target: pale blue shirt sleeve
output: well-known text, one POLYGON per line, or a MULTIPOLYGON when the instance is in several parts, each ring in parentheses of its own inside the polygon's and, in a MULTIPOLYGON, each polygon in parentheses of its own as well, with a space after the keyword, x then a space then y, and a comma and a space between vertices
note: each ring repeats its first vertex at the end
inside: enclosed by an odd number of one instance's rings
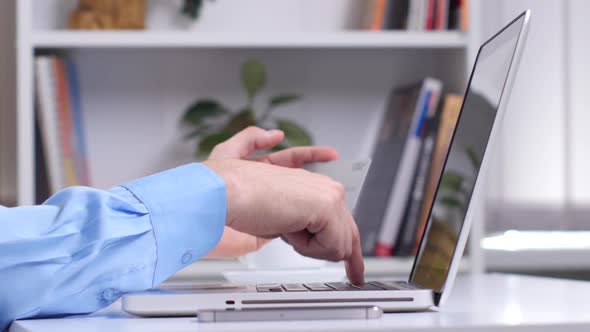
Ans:
POLYGON ((5 330, 13 319, 56 316, 92 312, 109 305, 125 293, 144 290, 156 286, 174 273, 208 253, 220 240, 225 223, 226 213, 226 191, 224 181, 203 164, 190 164, 140 179, 105 191, 82 187, 73 187, 61 191, 39 206, 8 208, 0 207, 0 331, 5 330))

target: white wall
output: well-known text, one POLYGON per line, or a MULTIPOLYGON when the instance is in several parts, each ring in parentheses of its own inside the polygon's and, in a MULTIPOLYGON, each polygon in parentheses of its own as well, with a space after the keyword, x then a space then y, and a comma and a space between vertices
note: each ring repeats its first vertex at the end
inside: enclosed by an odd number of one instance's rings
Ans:
POLYGON ((461 51, 439 50, 435 53, 419 50, 197 50, 85 50, 69 53, 79 68, 93 185, 104 188, 148 174, 191 161, 195 142, 187 143, 181 140, 183 133, 179 128, 179 120, 184 109, 196 98, 215 97, 234 109, 244 105, 244 93, 239 82, 239 67, 242 61, 251 57, 258 58, 268 65, 269 83, 259 102, 264 103, 271 93, 290 92, 303 94, 303 99, 296 104, 276 111, 277 116, 292 117, 306 126, 314 136, 316 144, 335 146, 340 152, 341 158, 354 160, 370 155, 370 142, 378 124, 375 120, 384 109, 385 100, 391 87, 413 83, 427 75, 434 75, 452 83, 446 87, 451 91, 461 91, 464 83, 456 79, 456 72, 464 70, 461 51))
POLYGON ((588 205, 590 201, 590 78, 590 40, 587 35, 590 30, 590 22, 587 15, 590 11, 590 1, 584 0, 572 0, 570 4, 569 15, 571 22, 569 28, 571 35, 569 42, 571 49, 567 57, 571 67, 570 75, 571 89, 568 96, 571 100, 571 112, 570 127, 572 132, 570 141, 572 145, 571 152, 571 161, 569 170, 572 175, 571 187, 573 204, 579 205, 583 204, 588 205))
MULTIPOLYGON (((279 31, 300 30, 326 30, 345 29, 358 27, 363 16, 363 10, 366 6, 366 1, 350 0, 280 0, 249 0, 245 1, 227 0, 204 1, 204 11, 197 22, 186 18, 180 14, 182 0, 148 0, 148 15, 146 19, 146 24, 149 29, 167 30, 172 29, 184 29, 188 28, 203 31, 267 31, 269 26, 276 26, 279 31)), ((35 0, 34 24, 37 29, 64 29, 67 21, 67 13, 76 6, 77 0, 35 0)))
POLYGON ((5 0, 0 2, 0 204, 7 204, 15 201, 16 180, 15 171, 16 166, 15 159, 16 152, 15 113, 15 81, 16 77, 15 72, 15 50, 14 46, 15 30, 14 22, 15 12, 15 0, 5 0))
MULTIPOLYGON (((585 109, 590 101, 588 96, 590 68, 587 61, 590 55, 590 41, 586 38, 590 27, 586 16, 590 7, 589 1, 523 0, 503 0, 499 1, 485 1, 482 5, 482 34, 489 35, 526 8, 532 9, 531 30, 511 99, 504 128, 500 151, 490 183, 492 209, 509 209, 518 205, 517 210, 542 208, 543 214, 540 218, 513 218, 511 222, 518 222, 520 228, 557 228, 570 227, 560 211, 570 208, 573 203, 590 205, 590 178, 587 171, 590 165, 590 136, 587 130, 590 117, 585 109)), ((490 228, 494 228, 493 223, 500 220, 490 220, 490 228)))

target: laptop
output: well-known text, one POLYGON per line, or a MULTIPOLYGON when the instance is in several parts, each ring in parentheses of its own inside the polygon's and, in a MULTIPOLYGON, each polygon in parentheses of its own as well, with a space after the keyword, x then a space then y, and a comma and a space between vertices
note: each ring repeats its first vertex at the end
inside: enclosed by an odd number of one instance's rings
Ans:
POLYGON ((480 47, 465 94, 463 103, 441 173, 425 229, 420 242, 411 273, 407 281, 368 281, 362 286, 355 286, 345 282, 311 283, 273 283, 245 285, 195 285, 178 289, 170 288, 125 295, 123 299, 123 309, 131 313, 144 316, 193 316, 199 310, 237 310, 254 308, 378 306, 387 312, 420 311, 442 306, 451 290, 467 240, 474 213, 473 202, 482 198, 481 187, 482 179, 490 162, 489 154, 491 143, 496 141, 525 42, 531 13, 526 10, 480 47), (445 177, 457 176, 461 175, 461 190, 451 191, 444 185, 445 177))

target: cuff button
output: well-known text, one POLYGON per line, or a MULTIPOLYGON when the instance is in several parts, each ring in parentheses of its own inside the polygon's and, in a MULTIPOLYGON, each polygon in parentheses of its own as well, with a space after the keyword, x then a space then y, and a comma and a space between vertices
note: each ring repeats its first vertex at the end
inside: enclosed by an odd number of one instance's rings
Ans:
POLYGON ((119 295, 119 291, 115 289, 111 288, 107 288, 109 289, 104 290, 102 294, 103 299, 107 301, 112 301, 116 299, 119 295))
POLYGON ((186 251, 182 256, 181 260, 182 264, 189 264, 187 263, 191 262, 193 256, 191 252, 192 251, 186 251))

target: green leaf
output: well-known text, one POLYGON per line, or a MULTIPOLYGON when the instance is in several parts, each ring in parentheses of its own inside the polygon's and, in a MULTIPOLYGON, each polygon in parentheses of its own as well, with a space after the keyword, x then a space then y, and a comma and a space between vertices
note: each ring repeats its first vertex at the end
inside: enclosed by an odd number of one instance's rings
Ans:
POLYGON ((269 104, 269 108, 274 108, 283 105, 288 104, 297 100, 300 99, 300 95, 290 94, 285 94, 281 95, 273 96, 270 100, 269 104))
POLYGON ((449 196, 443 196, 445 197, 441 197, 438 201, 442 204, 450 208, 463 208, 463 202, 459 199, 455 197, 449 196))
POLYGON ((280 151, 288 148, 288 146, 284 144, 281 143, 281 144, 275 146, 271 148, 271 151, 274 152, 280 151))
POLYGON ((277 120, 278 129, 282 130, 285 133, 285 137, 291 146, 308 146, 314 144, 310 135, 306 130, 296 123, 292 121, 281 119, 277 120))
POLYGON ((221 143, 232 137, 232 133, 230 133, 225 131, 221 131, 221 132, 210 134, 202 138, 199 142, 196 153, 197 157, 204 157, 208 156, 216 145, 221 143))
POLYGON ((205 132, 209 130, 209 126, 201 126, 191 131, 188 134, 184 135, 183 139, 185 140, 189 140, 197 137, 202 135, 205 132))
POLYGON ((212 118, 227 114, 227 110, 219 103, 213 100, 203 99, 205 100, 198 100, 189 106, 183 116, 182 121, 185 123, 196 126, 201 125, 205 119, 212 118))
POLYGON ((244 109, 233 116, 227 124, 224 131, 234 134, 250 126, 255 125, 254 112, 249 109, 244 109))
POLYGON ((450 192, 457 192, 461 190, 463 184, 464 178, 460 173, 452 171, 447 171, 442 176, 440 185, 441 189, 450 192))
POLYGON ((469 159, 474 170, 478 170, 480 166, 481 162, 480 158, 473 147, 472 146, 468 146, 464 148, 467 155, 469 159))
POLYGON ((241 70, 241 77, 242 83, 247 93, 249 101, 252 101, 261 88, 263 88, 266 83, 266 70, 264 64, 256 60, 248 60, 242 65, 241 70))
POLYGON ((197 19, 199 17, 203 3, 203 0, 184 0, 181 12, 182 13, 188 16, 193 19, 197 19))

